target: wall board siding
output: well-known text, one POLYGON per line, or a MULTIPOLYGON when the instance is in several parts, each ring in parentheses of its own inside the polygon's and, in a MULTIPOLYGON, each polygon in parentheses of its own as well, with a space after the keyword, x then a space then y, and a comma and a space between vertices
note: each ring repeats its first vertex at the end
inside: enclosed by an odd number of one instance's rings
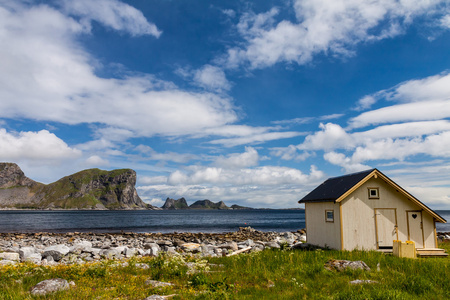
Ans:
POLYGON ((341 250, 340 218, 340 212, 339 205, 332 202, 321 202, 319 203, 306 203, 305 206, 307 237, 307 242, 316 245, 324 247, 327 246, 331 248, 341 250), (334 222, 326 222, 325 213, 328 210, 334 210, 334 222))
MULTIPOLYGON (((371 178, 341 202, 342 208, 343 232, 343 242, 345 250, 360 249, 373 250, 377 249, 375 214, 374 212, 376 208, 382 209, 395 208, 396 212, 398 231, 398 239, 402 241, 408 240, 407 211, 417 210, 421 210, 420 207, 415 204, 380 178, 371 178), (368 188, 379 188, 379 199, 369 199, 368 188)), ((434 233, 434 222, 431 216, 422 210, 423 220, 424 238, 425 247, 435 248, 434 233)))

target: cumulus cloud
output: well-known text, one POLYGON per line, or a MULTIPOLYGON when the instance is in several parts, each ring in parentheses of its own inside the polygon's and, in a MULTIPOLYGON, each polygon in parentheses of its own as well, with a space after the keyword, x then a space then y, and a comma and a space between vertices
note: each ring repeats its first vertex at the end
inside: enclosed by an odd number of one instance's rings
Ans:
POLYGON ((223 70, 216 66, 209 65, 204 65, 201 69, 194 71, 194 82, 198 85, 206 89, 220 91, 225 90, 229 90, 231 86, 227 79, 225 74, 223 70))
POLYGON ((52 133, 46 130, 42 130, 37 132, 30 132, 9 133, 4 129, 0 129, 0 157, 2 161, 10 161, 17 162, 27 160, 31 160, 43 163, 47 163, 51 164, 62 160, 79 158, 82 154, 80 150, 69 147, 65 142, 52 133))
POLYGON ((113 28, 114 30, 123 31, 135 36, 142 35, 152 35, 158 38, 161 34, 161 31, 157 28, 155 24, 148 22, 142 12, 131 6, 117 0, 98 0, 94 1, 86 0, 79 0, 75 1, 65 0, 61 3, 66 13, 72 15, 81 17, 81 23, 88 24, 92 21, 96 21, 105 26, 113 28))
POLYGON ((149 198, 162 197, 169 195, 173 197, 184 197, 197 200, 207 198, 217 201, 221 200, 229 202, 234 201, 256 207, 296 207, 298 199, 303 195, 307 193, 309 189, 320 182, 325 177, 323 172, 312 166, 309 174, 304 173, 297 169, 284 167, 266 166, 251 168, 228 168, 192 166, 183 171, 179 170, 173 172, 168 176, 166 183, 162 177, 145 179, 149 184, 138 187, 139 192, 149 198))
POLYGON ((227 155, 226 157, 222 156, 218 157, 215 161, 215 164, 220 167, 228 168, 232 169, 250 167, 258 165, 259 161, 259 156, 257 151, 252 147, 245 147, 245 153, 235 153, 227 155))
POLYGON ((247 13, 243 15, 237 27, 239 32, 246 41, 246 46, 229 49, 226 60, 227 67, 235 67, 247 61, 252 68, 263 68, 281 62, 304 64, 310 62, 316 54, 323 53, 338 56, 348 56, 353 54, 355 45, 363 42, 367 42, 390 38, 402 34, 415 17, 442 13, 445 9, 437 9, 439 4, 446 7, 446 2, 441 0, 427 1, 389 1, 385 0, 369 1, 327 0, 294 0, 293 6, 297 20, 282 20, 278 22, 276 18, 279 13, 278 8, 273 8, 267 12, 259 14, 247 13))
MULTIPOLYGON (((134 75, 121 78, 101 78, 96 75, 96 69, 92 66, 99 66, 95 59, 81 47, 77 40, 78 35, 87 33, 86 25, 79 22, 46 5, 29 6, 19 5, 12 8, 5 5, 0 11, 1 44, 0 59, 3 63, 0 75, 0 117, 29 119, 59 122, 67 124, 96 123, 111 127, 129 130, 136 136, 145 136, 162 135, 171 136, 200 133, 206 128, 219 127, 238 120, 230 98, 207 92, 197 93, 180 90, 173 83, 161 81, 149 75, 134 75)), ((82 1, 82 5, 89 5, 97 1, 82 1)), ((130 19, 122 18, 122 23, 127 23, 130 19)), ((112 0, 111 5, 119 3, 112 0)), ((116 9, 107 11, 117 13, 116 9)))

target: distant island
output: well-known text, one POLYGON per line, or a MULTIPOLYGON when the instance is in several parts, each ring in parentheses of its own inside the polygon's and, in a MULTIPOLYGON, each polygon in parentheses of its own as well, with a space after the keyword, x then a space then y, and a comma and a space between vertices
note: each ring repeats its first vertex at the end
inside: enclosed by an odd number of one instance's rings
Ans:
POLYGON ((199 200, 188 206, 187 202, 184 197, 177 200, 169 198, 167 198, 164 205, 160 208, 168 210, 187 209, 217 209, 221 210, 234 209, 254 209, 252 208, 240 206, 235 204, 229 207, 222 201, 215 203, 207 199, 203 200, 199 200))
POLYGON ((223 201, 213 202, 207 199, 196 201, 189 206, 185 198, 175 199, 167 198, 162 208, 144 202, 139 196, 136 190, 136 172, 131 169, 120 169, 109 171, 97 169, 87 169, 62 178, 53 183, 47 184, 40 183, 28 178, 17 164, 13 163, 0 162, 0 209, 77 210, 182 210, 186 209, 221 210, 236 210, 255 209, 234 204, 229 207, 223 201))

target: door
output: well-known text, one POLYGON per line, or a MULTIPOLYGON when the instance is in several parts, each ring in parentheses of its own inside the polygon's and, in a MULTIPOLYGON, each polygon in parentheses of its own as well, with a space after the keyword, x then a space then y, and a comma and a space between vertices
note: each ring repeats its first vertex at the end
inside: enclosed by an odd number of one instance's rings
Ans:
POLYGON ((377 245, 378 249, 389 249, 393 247, 393 240, 398 240, 397 233, 397 224, 396 209, 392 208, 388 208, 384 209, 375 209, 376 234, 377 241, 377 245))
POLYGON ((424 246, 423 232, 422 213, 421 211, 407 211, 408 227, 408 240, 416 242, 415 243, 415 247, 418 248, 423 248, 424 246))

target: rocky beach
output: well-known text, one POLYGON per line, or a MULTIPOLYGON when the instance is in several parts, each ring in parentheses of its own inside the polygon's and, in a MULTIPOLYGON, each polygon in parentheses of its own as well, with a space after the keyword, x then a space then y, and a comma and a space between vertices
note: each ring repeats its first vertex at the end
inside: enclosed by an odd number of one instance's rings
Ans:
MULTIPOLYGON (((296 232, 265 232, 256 230, 250 227, 241 227, 238 231, 225 233, 135 233, 131 232, 117 233, 80 233, 76 232, 62 233, 0 233, 0 265, 15 264, 19 262, 31 262, 42 265, 83 263, 111 259, 124 259, 133 257, 154 256, 164 253, 175 255, 192 255, 213 257, 231 255, 244 252, 261 251, 267 248, 304 248, 313 247, 306 243, 306 231, 303 229, 296 232)), ((438 240, 450 240, 450 232, 438 233, 438 240)))
POLYGON ((306 240, 306 234, 303 229, 296 232, 268 232, 258 231, 248 227, 241 227, 238 231, 226 233, 134 233, 130 232, 118 233, 80 233, 76 232, 68 233, 0 233, 0 264, 12 264, 29 261, 38 264, 46 265, 60 263, 66 264, 91 262, 107 259, 117 259, 130 258, 136 256, 157 256, 161 253, 206 256, 212 257, 217 256, 224 256, 242 252, 261 251, 267 248, 295 247, 303 244, 306 240))

